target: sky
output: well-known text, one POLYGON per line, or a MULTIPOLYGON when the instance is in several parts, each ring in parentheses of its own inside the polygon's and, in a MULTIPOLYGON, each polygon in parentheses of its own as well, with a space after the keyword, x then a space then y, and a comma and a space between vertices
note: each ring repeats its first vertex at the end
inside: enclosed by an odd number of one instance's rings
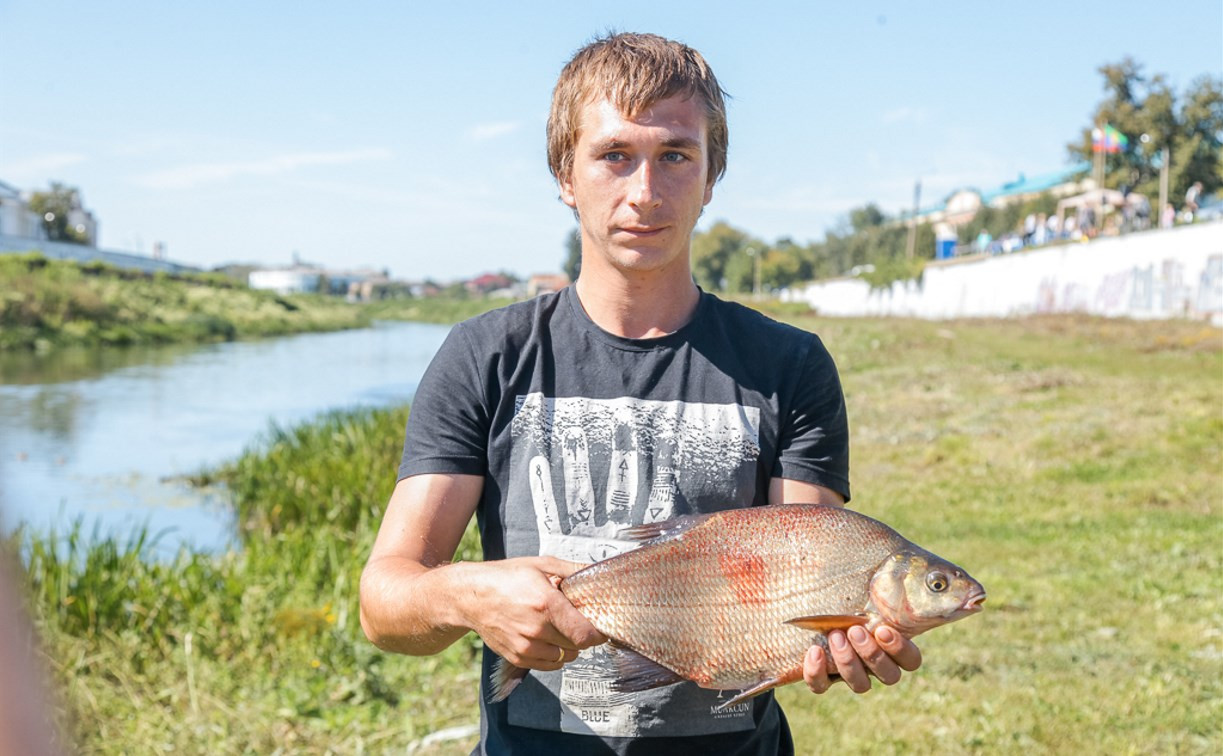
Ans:
POLYGON ((801 244, 820 239, 852 209, 874 201, 889 215, 910 208, 917 179, 925 207, 961 187, 989 188, 1067 166, 1067 143, 1077 138, 1105 93, 1098 67, 1131 56, 1150 74, 1164 73, 1179 94, 1201 75, 1223 76, 1223 2, 1188 0, 1163 8, 1149 2, 683 2, 325 2, 295 1, 173 3, 138 0, 0 0, 0 180, 25 191, 46 189, 53 180, 78 188, 99 223, 99 247, 149 254, 159 241, 171 260, 207 268, 233 262, 283 266, 297 257, 332 268, 388 268, 396 278, 448 282, 499 269, 522 276, 559 270, 574 221, 546 167, 544 132, 552 87, 562 65, 578 47, 607 30, 654 32, 700 49, 729 95, 729 167, 697 229, 722 219, 770 243, 785 236, 801 244))

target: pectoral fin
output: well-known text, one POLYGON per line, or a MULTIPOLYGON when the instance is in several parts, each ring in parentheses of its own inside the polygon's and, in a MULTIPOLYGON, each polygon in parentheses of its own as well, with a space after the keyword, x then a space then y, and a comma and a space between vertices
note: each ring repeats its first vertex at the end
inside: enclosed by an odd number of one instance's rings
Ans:
POLYGON ((617 678, 611 681, 611 689, 616 692, 637 692, 673 684, 685 680, 679 674, 627 647, 612 641, 608 646, 617 671, 617 678))
POLYGON ((866 625, 869 621, 869 617, 865 614, 855 614, 851 615, 818 615, 794 618, 786 621, 788 623, 804 629, 826 633, 833 630, 845 630, 856 625, 866 625))

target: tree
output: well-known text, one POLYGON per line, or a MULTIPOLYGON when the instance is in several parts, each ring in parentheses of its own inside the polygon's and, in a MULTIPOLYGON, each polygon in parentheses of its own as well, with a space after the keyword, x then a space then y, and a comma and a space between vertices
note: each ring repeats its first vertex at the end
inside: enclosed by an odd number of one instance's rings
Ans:
POLYGON ((1073 160, 1093 159, 1092 130, 1109 124, 1128 138, 1127 149, 1105 155, 1105 186, 1112 188, 1126 186, 1150 197, 1158 196, 1161 153, 1167 147, 1171 157, 1169 172, 1171 198, 1180 197, 1194 181, 1202 181, 1205 194, 1223 186, 1221 138, 1223 134, 1223 85, 1219 78, 1207 76, 1196 80, 1179 101, 1163 74, 1145 77, 1141 64, 1128 57, 1117 63, 1102 66, 1098 69, 1104 80, 1105 97, 1097 106, 1090 122, 1082 131, 1079 138, 1067 147, 1073 160))
POLYGON ((723 221, 718 221, 708 231, 695 233, 691 245, 691 263, 694 279, 705 290, 724 290, 739 291, 750 290, 751 268, 752 261, 746 251, 750 247, 761 254, 767 245, 723 221), (744 280, 749 282, 744 289, 744 280))
POLYGON ((1171 197, 1182 197, 1187 189, 1196 181, 1203 182, 1203 194, 1210 194, 1223 186, 1223 80, 1211 77, 1202 77, 1195 81, 1185 96, 1179 115, 1181 125, 1181 138, 1173 147, 1171 173, 1171 197))
POLYGON ((874 227, 883 225, 887 219, 886 215, 882 212, 876 204, 871 203, 863 207, 851 210, 849 214, 849 223, 854 232, 862 232, 874 227))
POLYGON ((30 210, 40 216, 43 227, 49 240, 81 244, 88 244, 89 240, 86 234, 69 225, 70 213, 75 210, 79 211, 82 207, 79 192, 76 188, 66 186, 58 182, 52 182, 48 192, 33 192, 28 203, 30 210))
POLYGON ((579 228, 574 228, 566 238, 566 255, 563 265, 563 270, 571 281, 576 281, 580 272, 581 262, 581 237, 579 228))

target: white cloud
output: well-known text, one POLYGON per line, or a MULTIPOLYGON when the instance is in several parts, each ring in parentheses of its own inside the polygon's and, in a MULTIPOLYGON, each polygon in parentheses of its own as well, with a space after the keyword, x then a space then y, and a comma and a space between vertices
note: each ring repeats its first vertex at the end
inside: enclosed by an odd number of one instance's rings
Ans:
POLYGON ((520 128, 521 123, 517 121, 502 121, 479 124, 468 130, 468 136, 475 141, 484 141, 496 138, 516 131, 520 128))
POLYGON ((392 152, 383 148, 336 152, 291 154, 256 160, 231 162, 191 164, 165 170, 148 173, 136 177, 136 183, 149 188, 160 189, 176 189, 189 188, 204 184, 224 181, 240 176, 269 176, 291 172, 304 167, 323 165, 343 165, 374 160, 385 160, 392 157, 392 152))
POLYGON ((86 156, 76 153, 52 153, 37 156, 11 163, 0 164, 0 177, 10 182, 19 184, 34 183, 41 183, 55 178, 54 174, 61 169, 87 161, 86 156))

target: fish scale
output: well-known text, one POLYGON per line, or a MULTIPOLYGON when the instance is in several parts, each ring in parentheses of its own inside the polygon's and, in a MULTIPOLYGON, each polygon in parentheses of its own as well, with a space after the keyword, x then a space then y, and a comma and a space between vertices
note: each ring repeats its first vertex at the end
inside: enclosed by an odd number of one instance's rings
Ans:
MULTIPOLYGON (((562 581, 559 589, 590 622, 612 641, 625 677, 612 683, 614 690, 631 691, 687 680, 709 689, 744 691, 723 706, 802 678, 802 660, 813 643, 827 647, 827 632, 859 624, 871 629, 884 622, 908 637, 980 610, 986 594, 980 584, 959 567, 913 544, 883 523, 839 506, 775 505, 690 516, 629 529, 620 535, 645 542, 641 547, 580 570, 562 581)), ((507 696, 520 676, 501 669, 495 679, 493 701, 507 696)))

